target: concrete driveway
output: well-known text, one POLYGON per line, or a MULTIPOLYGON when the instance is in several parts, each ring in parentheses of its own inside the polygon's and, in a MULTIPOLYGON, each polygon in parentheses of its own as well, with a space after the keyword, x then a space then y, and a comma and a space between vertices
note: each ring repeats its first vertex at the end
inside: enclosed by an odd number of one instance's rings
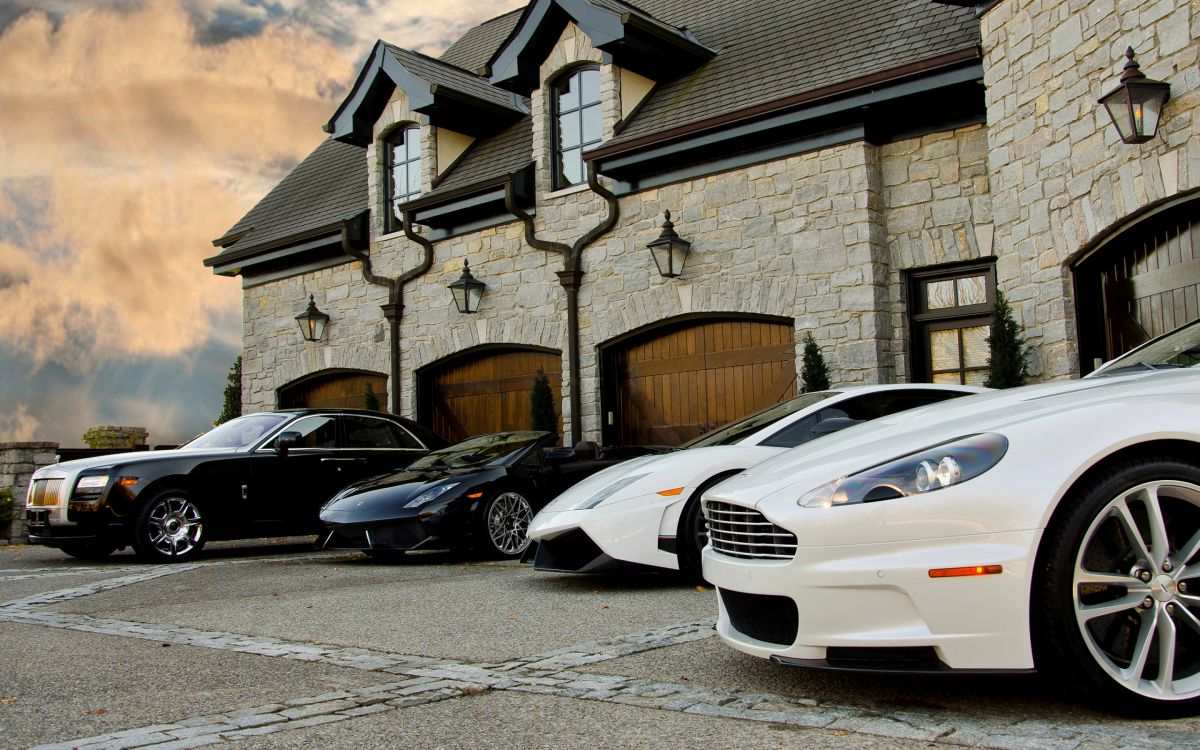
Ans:
POLYGON ((910 748, 940 746, 1003 748, 1172 748, 1200 746, 1200 719, 1151 722, 1107 716, 1064 698, 1037 678, 923 678, 831 675, 782 668, 729 650, 713 634, 714 593, 667 576, 587 577, 544 574, 515 563, 497 563, 438 554, 415 556, 400 564, 380 565, 355 553, 315 552, 294 541, 211 545, 196 563, 165 566, 141 564, 126 551, 101 564, 79 562, 44 547, 0 547, 0 747, 181 748, 221 745, 239 749, 292 747, 517 748, 703 747, 710 748, 910 748))

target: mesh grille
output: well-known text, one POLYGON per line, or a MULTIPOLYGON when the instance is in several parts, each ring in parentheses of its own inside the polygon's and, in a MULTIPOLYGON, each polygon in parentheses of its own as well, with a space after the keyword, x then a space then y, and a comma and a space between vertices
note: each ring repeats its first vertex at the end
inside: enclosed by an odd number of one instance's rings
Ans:
POLYGON ((32 507, 52 507, 60 505, 63 479, 34 480, 30 494, 28 505, 32 507))
POLYGON ((733 628, 744 635, 768 643, 789 646, 796 640, 798 631, 798 610, 794 601, 787 597, 750 594, 724 589, 718 589, 733 628))
POLYGON ((797 547, 797 540, 795 535, 767 520, 762 514, 751 508, 718 501, 705 500, 704 508, 709 537, 714 550, 723 554, 739 558, 789 560, 794 557, 797 547))

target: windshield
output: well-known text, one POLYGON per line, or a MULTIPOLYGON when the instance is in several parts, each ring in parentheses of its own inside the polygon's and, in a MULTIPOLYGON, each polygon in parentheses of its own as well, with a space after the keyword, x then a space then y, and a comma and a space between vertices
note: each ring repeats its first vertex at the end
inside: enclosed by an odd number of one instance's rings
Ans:
POLYGON ((1200 319, 1197 319, 1141 346, 1107 363, 1088 377, 1135 370, 1194 367, 1200 364, 1200 319))
POLYGON ((835 395, 836 391, 823 391, 803 394, 787 401, 751 414, 714 431, 704 434, 680 446, 684 448, 705 447, 733 444, 764 427, 794 413, 835 395))
POLYGON ((543 432, 518 432, 479 436, 431 453, 410 465, 408 470, 415 470, 441 468, 453 468, 504 464, 507 460, 544 436, 543 432))
POLYGON ((203 448, 216 448, 233 449, 249 447, 258 441, 261 437, 274 429, 287 419, 289 415, 270 413, 263 413, 239 417, 224 423, 186 443, 181 447, 190 449, 203 448))

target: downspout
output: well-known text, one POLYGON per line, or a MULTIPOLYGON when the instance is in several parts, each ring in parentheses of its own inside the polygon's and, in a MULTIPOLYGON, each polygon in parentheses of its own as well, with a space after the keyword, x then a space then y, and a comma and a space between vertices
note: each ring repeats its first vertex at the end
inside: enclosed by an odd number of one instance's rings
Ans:
POLYGON ((367 283, 388 288, 388 300, 381 308, 389 324, 389 352, 390 370, 389 387, 391 394, 391 412, 398 414, 400 410, 400 321, 403 308, 402 292, 404 284, 426 272, 432 264, 433 243, 412 230, 410 212, 403 212, 403 229, 406 236, 425 250, 422 263, 393 279, 374 274, 370 255, 352 244, 350 236, 351 221, 342 223, 341 242, 343 251, 360 262, 362 276, 367 283))
POLYGON ((536 237, 533 219, 517 205, 512 180, 505 182, 505 208, 523 223, 526 241, 530 246, 544 251, 561 253, 564 257, 564 269, 556 273, 567 294, 568 334, 569 400, 572 415, 571 426, 571 446, 582 442, 581 407, 581 357, 579 348, 578 293, 583 273, 581 267, 582 251, 615 225, 619 217, 619 203, 614 194, 598 182, 593 164, 588 163, 588 183, 593 192, 605 199, 608 209, 606 218, 569 246, 564 243, 541 240, 536 237))

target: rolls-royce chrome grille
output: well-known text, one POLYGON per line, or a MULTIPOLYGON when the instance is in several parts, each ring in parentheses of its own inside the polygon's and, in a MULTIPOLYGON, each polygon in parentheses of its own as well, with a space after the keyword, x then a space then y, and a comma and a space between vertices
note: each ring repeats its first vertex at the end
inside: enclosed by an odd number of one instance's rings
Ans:
POLYGON ((794 557, 797 547, 797 540, 794 534, 772 523, 754 509, 719 501, 704 500, 703 506, 710 540, 714 550, 729 556, 752 559, 789 560, 794 557))
POLYGON ((62 488, 64 483, 64 479, 43 479, 33 481, 28 503, 29 507, 54 507, 60 504, 62 488))

